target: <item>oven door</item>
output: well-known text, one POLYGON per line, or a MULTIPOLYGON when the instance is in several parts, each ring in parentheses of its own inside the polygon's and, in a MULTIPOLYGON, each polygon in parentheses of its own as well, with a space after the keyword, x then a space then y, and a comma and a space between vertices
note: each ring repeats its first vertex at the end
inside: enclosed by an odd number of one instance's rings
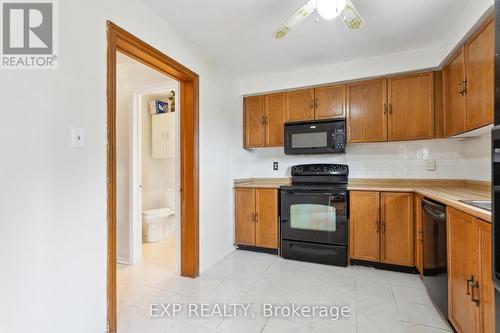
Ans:
POLYGON ((290 188, 281 190, 281 239, 332 244, 347 245, 347 190, 332 190, 290 188))

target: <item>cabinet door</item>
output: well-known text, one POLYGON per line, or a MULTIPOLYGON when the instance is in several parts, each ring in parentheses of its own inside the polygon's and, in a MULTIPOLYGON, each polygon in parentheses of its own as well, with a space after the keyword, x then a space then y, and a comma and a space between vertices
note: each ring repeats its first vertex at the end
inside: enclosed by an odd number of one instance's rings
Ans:
POLYGON ((466 44, 467 98, 466 126, 467 130, 477 128, 489 124, 493 122, 494 68, 494 22, 492 21, 466 44))
POLYGON ((423 275, 423 238, 422 203, 422 195, 414 195, 414 215, 415 233, 414 237, 415 241, 414 248, 415 253, 414 255, 415 265, 421 276, 423 275))
POLYGON ((256 214, 255 235, 256 233, 255 245, 261 247, 277 249, 278 247, 278 194, 276 189, 256 189, 256 214))
POLYGON ((286 121, 293 121, 310 120, 314 119, 314 89, 307 89, 303 90, 290 91, 286 93, 286 121))
POLYGON ((167 121, 167 112, 162 114, 157 114, 152 116, 152 125, 151 129, 152 141, 152 158, 162 159, 167 158, 168 143, 167 138, 168 133, 167 132, 168 128, 167 121))
POLYGON ((350 258, 378 262, 380 259, 380 239, 379 235, 380 231, 379 217, 380 197, 379 192, 350 191, 350 206, 349 237, 350 241, 349 246, 350 258))
POLYGON ((413 233, 414 229, 413 220, 413 193, 404 193, 382 192, 381 197, 381 262, 391 264, 406 266, 414 266, 413 245, 413 233))
POLYGON ((479 326, 479 309, 471 300, 471 285, 467 280, 478 280, 478 274, 477 270, 479 253, 478 252, 479 243, 478 234, 478 229, 472 217, 452 208, 447 208, 447 215, 448 255, 448 304, 449 318, 457 332, 463 333, 478 332, 479 326))
POLYGON ((443 91, 444 115, 444 135, 449 136, 457 134, 465 131, 466 103, 466 97, 463 91, 465 79, 465 61, 464 50, 460 49, 456 55, 452 59, 444 68, 443 73, 443 83, 444 87, 443 91))
POLYGON ((434 132, 434 77, 433 72, 399 77, 393 77, 388 80, 388 101, 389 105, 388 114, 388 141, 414 140, 417 139, 429 139, 433 138, 434 132))
POLYGON ((486 222, 476 219, 480 232, 480 254, 479 258, 480 270, 480 281, 479 285, 481 294, 477 295, 480 301, 480 310, 481 314, 480 316, 481 328, 480 332, 487 333, 491 333, 495 332, 495 316, 494 287, 492 279, 492 266, 491 227, 491 223, 486 222))
POLYGON ((249 97, 244 97, 244 148, 252 148, 265 147, 265 143, 264 110, 264 96, 253 96, 249 97))
POLYGON ((320 119, 345 118, 345 103, 346 85, 337 85, 335 86, 331 86, 316 88, 315 91, 315 119, 320 119))
POLYGON ((248 188, 237 188, 235 191, 235 243, 245 245, 255 246, 255 196, 255 189, 248 188))
POLYGON ((348 85, 347 99, 348 117, 347 126, 348 124, 348 138, 349 142, 368 142, 387 141, 387 115, 386 110, 387 108, 386 79, 375 80, 353 83, 348 85))
POLYGON ((267 147, 283 146, 284 136, 284 122, 286 106, 286 93, 278 93, 276 94, 271 94, 265 95, 265 110, 266 144, 267 147))

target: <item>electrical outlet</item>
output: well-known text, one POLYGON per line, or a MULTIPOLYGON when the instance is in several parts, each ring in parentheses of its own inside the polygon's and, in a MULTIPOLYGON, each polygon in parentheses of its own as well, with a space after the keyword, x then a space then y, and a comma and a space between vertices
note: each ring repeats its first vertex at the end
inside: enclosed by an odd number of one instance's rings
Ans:
POLYGON ((276 170, 274 171, 278 170, 278 162, 273 162, 273 170, 276 170))
POLYGON ((435 171, 436 169, 436 161, 433 159, 426 159, 424 160, 425 170, 428 171, 435 171))

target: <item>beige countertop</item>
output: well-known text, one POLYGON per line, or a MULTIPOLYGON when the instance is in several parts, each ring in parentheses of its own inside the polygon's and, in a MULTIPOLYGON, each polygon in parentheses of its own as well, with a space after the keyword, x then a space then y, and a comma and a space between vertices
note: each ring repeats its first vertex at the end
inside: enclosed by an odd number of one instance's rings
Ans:
MULTIPOLYGON (((442 203, 446 205, 457 209, 486 221, 491 222, 491 212, 487 210, 481 209, 461 202, 458 200, 489 200, 491 197, 490 186, 489 182, 458 180, 416 180, 384 179, 350 179, 348 186, 348 190, 364 191, 382 191, 413 192, 442 203)), ((234 188, 276 188, 290 183, 290 179, 286 178, 252 178, 250 179, 240 179, 234 181, 234 188)))

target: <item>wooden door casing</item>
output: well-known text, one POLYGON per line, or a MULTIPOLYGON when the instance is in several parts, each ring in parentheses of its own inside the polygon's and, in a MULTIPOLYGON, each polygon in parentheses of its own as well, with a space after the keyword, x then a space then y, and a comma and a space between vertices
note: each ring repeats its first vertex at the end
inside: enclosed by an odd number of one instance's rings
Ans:
POLYGON ((493 122, 494 92, 494 22, 490 21, 472 38, 466 43, 465 48, 467 86, 466 129, 469 130, 474 129, 489 124, 493 122))
POLYGON ((381 192, 381 262, 384 263, 405 266, 414 266, 414 245, 413 241, 414 235, 413 212, 414 202, 412 193, 381 192))
POLYGON ((447 207, 447 233, 448 265, 448 306, 449 318, 456 330, 462 333, 479 332, 479 308, 471 300, 471 291, 469 279, 477 280, 479 275, 478 268, 478 260, 479 256, 478 249, 479 243, 478 230, 473 217, 452 208, 447 207))
POLYGON ((347 86, 347 116, 348 138, 348 142, 372 142, 387 141, 387 79, 378 79, 374 80, 352 83, 347 86))
POLYGON ((314 119, 318 120, 323 119, 345 118, 346 85, 333 85, 335 86, 330 86, 315 88, 314 95, 315 93, 315 106, 314 119))
POLYGON ((466 96, 462 89, 466 79, 465 58, 465 52, 462 47, 454 56, 450 62, 443 68, 443 92, 444 114, 444 135, 449 136, 457 134, 465 131, 466 113, 466 96))
POLYGON ((235 244, 254 246, 256 238, 255 231, 255 209, 256 205, 255 198, 255 189, 251 188, 237 188, 235 191, 235 244))
POLYGON ((250 96, 244 98, 244 148, 254 148, 265 147, 266 137, 264 123, 265 110, 264 109, 264 95, 258 96, 250 96))
POLYGON ((351 259, 355 259, 378 262, 380 258, 380 196, 379 192, 360 191, 350 191, 350 200, 349 243, 349 251, 351 259))
POLYGON ((285 120, 288 122, 295 121, 314 120, 314 88, 309 89, 289 91, 286 94, 286 115, 285 120))
POLYGON ((255 192, 256 197, 255 202, 256 212, 255 235, 255 246, 276 249, 278 248, 278 194, 276 189, 256 189, 255 192))
POLYGON ((286 93, 278 93, 274 94, 269 94, 265 95, 265 120, 264 118, 265 126, 265 147, 274 147, 283 146, 284 136, 284 123, 286 108, 286 93))
POLYGON ((388 141, 414 140, 423 139, 432 139, 434 135, 434 76, 433 72, 425 73, 388 78, 388 141))

